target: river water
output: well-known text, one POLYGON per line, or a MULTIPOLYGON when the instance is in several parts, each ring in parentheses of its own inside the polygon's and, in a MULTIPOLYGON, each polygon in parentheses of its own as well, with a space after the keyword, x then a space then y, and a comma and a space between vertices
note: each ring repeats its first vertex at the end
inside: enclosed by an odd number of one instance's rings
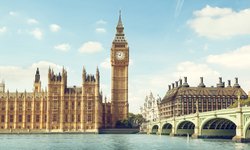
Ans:
POLYGON ((176 137, 153 135, 131 134, 0 134, 0 150, 41 150, 86 150, 149 150, 167 150, 165 149, 174 150, 186 150, 184 149, 193 150, 250 150, 250 144, 242 143, 235 143, 230 140, 206 139, 187 139, 187 137, 176 137))

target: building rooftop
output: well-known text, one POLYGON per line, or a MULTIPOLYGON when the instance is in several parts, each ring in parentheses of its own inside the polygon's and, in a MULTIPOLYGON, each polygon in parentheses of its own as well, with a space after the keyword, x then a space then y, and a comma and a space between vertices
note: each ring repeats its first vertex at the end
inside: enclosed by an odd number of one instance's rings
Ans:
POLYGON ((182 84, 182 80, 180 78, 180 82, 176 82, 176 85, 172 84, 172 89, 170 85, 169 88, 169 89, 166 93, 166 94, 162 100, 163 104, 165 102, 171 101, 177 99, 175 98, 180 96, 189 97, 197 97, 204 96, 208 97, 219 96, 224 97, 222 96, 238 97, 239 93, 240 94, 242 99, 246 99, 248 96, 244 90, 242 89, 238 83, 238 78, 236 78, 236 82, 235 82, 234 86, 231 86, 231 82, 229 80, 228 84, 229 83, 227 87, 225 87, 225 83, 223 81, 222 83, 222 78, 219 78, 219 82, 217 85, 217 87, 206 87, 204 83, 203 84, 203 79, 201 76, 201 83, 196 87, 189 87, 188 82, 187 84, 187 79, 185 76, 185 80, 184 84, 182 84), (177 84, 180 83, 179 85, 177 84))

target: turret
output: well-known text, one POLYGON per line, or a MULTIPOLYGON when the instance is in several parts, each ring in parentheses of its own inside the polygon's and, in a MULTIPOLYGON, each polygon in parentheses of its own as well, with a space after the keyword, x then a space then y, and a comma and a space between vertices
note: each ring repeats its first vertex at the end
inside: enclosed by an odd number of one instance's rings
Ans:
POLYGON ((100 94, 99 91, 99 87, 100 79, 99 70, 97 66, 96 73, 96 82, 95 93, 97 97, 98 95, 98 99, 100 94))
POLYGON ((96 73, 96 80, 99 85, 100 82, 100 76, 98 67, 97 66, 96 73))
POLYGON ((5 93, 5 82, 3 81, 1 82, 0 83, 0 93, 5 93))
POLYGON ((49 67, 48 76, 48 93, 50 93, 50 95, 53 95, 53 93, 60 94, 63 96, 65 92, 65 90, 67 87, 67 72, 64 68, 63 66, 62 71, 57 74, 54 73, 53 69, 50 69, 49 67), (52 88, 53 86, 53 90, 52 92, 52 88))
POLYGON ((35 83, 39 83, 40 81, 40 79, 39 68, 37 68, 35 76, 35 83))
POLYGON ((85 83, 86 77, 86 71, 84 66, 83 65, 82 78, 82 82, 85 83))
POLYGON ((34 92, 41 92, 41 84, 40 77, 39 68, 37 68, 35 76, 34 87, 34 92))
POLYGON ((65 90, 67 87, 67 72, 64 68, 63 66, 62 71, 62 75, 61 75, 60 74, 59 72, 59 76, 61 76, 61 90, 61 95, 64 95, 65 91, 65 90))

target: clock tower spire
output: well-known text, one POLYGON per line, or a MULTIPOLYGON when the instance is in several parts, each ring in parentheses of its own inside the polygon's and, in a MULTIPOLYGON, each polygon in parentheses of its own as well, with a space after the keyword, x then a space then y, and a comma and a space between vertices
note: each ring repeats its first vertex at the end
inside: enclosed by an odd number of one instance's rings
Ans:
POLYGON ((111 52, 111 83, 111 104, 112 126, 115 127, 117 121, 121 121, 128 118, 128 106, 129 108, 128 101, 128 75, 129 55, 129 49, 127 41, 125 37, 124 30, 124 28, 121 17, 121 10, 119 13, 119 17, 118 24, 117 24, 115 37, 112 43, 111 52))

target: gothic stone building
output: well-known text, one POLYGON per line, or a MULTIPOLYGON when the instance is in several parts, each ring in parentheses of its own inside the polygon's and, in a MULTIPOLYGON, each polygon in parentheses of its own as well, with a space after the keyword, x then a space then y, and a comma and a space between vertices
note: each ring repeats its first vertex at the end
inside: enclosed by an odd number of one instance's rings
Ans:
POLYGON ((48 89, 42 91, 39 70, 38 68, 35 75, 33 92, 5 92, 5 83, 0 84, 0 133, 17 132, 98 132, 100 128, 110 128, 115 127, 116 122, 119 120, 127 119, 128 115, 128 75, 129 53, 128 43, 127 42, 123 31, 124 29, 120 15, 117 27, 116 28, 116 34, 112 44, 111 53, 112 82, 111 85, 111 102, 102 102, 102 95, 100 91, 100 76, 98 68, 94 77, 94 75, 87 74, 85 68, 83 68, 82 75, 82 82, 80 87, 68 87, 67 82, 67 71, 63 68, 61 73, 55 74, 53 70, 49 68, 48 73, 48 89))
POLYGON ((239 95, 241 99, 247 99, 247 95, 238 83, 238 78, 235 78, 235 83, 232 87, 230 82, 232 81, 228 80, 228 84, 226 87, 224 82, 222 82, 222 77, 219 78, 219 82, 216 87, 206 87, 203 81, 203 76, 200 80, 200 84, 196 87, 189 87, 187 81, 187 77, 184 78, 184 82, 182 85, 182 80, 177 81, 171 85, 169 85, 169 89, 166 93, 165 97, 162 100, 160 106, 160 114, 161 118, 168 118, 176 116, 180 116, 189 114, 196 113, 196 111, 203 112, 217 110, 221 109, 225 109, 231 105, 237 100, 239 95))
POLYGON ((149 92, 151 93, 147 96, 146 96, 144 104, 141 108, 140 106, 140 110, 143 117, 145 119, 143 124, 141 125, 140 130, 142 132, 147 131, 147 123, 150 122, 155 121, 160 118, 159 112, 160 114, 159 107, 161 105, 159 105, 161 101, 161 97, 160 99, 159 95, 157 99, 154 97, 152 92, 149 92))
POLYGON ((146 96, 145 100, 144 105, 143 107, 140 107, 140 110, 142 115, 146 122, 155 121, 158 119, 159 119, 159 105, 161 101, 161 99, 159 96, 157 99, 154 97, 152 92, 149 92, 151 93, 147 96, 146 96))

